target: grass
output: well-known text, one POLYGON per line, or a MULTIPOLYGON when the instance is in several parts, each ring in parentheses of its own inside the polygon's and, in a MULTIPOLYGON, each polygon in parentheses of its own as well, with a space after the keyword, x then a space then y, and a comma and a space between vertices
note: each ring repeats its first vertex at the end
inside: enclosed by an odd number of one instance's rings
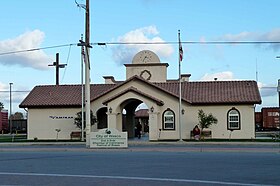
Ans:
POLYGON ((25 134, 20 134, 14 135, 6 134, 4 135, 0 135, 0 142, 26 142, 27 140, 27 135, 25 134))
POLYGON ((29 140, 27 139, 27 135, 25 134, 9 135, 11 134, 3 134, 5 135, 0 135, 0 143, 11 142, 22 142, 20 143, 29 142, 36 142, 34 143, 39 142, 80 142, 82 141, 78 139, 70 140, 54 140, 56 139, 48 140, 43 140, 37 139, 29 140))
MULTIPOLYGON (((203 139, 205 140, 201 140, 199 141, 208 142, 280 142, 280 139, 203 139)), ((188 141, 196 141, 192 139, 193 140, 185 140, 188 141)))

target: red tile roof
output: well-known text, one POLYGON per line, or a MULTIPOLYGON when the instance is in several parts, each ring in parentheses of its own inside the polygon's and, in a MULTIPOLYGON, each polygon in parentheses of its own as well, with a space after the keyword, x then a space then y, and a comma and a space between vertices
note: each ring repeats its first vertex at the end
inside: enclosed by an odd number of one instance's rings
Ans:
MULTIPOLYGON (((194 105, 217 104, 261 104, 261 99, 256 81, 205 81, 203 82, 182 82, 182 100, 194 105)), ((81 107, 81 85, 48 85, 46 86, 36 86, 23 101, 19 106, 22 108, 32 108, 42 107, 46 108, 51 107, 81 107)), ((131 81, 141 81, 152 88, 156 88, 170 95, 179 98, 179 82, 151 83, 137 76, 135 76, 125 81, 117 84, 97 84, 91 85, 91 101, 95 100, 109 92, 131 81)), ((151 92, 144 93, 140 91, 141 94, 156 99, 151 92)))
POLYGON ((252 103, 259 104, 261 103, 261 99, 256 81, 213 81, 207 82, 193 82, 185 83, 183 89, 182 87, 183 92, 182 94, 185 99, 191 101, 191 104, 221 104, 221 103, 225 104, 240 103, 238 104, 252 103))
POLYGON ((140 109, 136 111, 135 114, 135 118, 139 118, 142 117, 140 118, 147 117, 148 118, 149 117, 148 110, 149 109, 140 109))
MULTIPOLYGON (((22 102, 19 106, 20 108, 41 107, 80 107, 81 105, 81 85, 48 85, 44 86, 37 86, 33 88, 33 89, 28 95, 22 102)), ((91 85, 91 99, 95 98, 99 96, 105 92, 109 90, 116 85, 112 84, 94 84, 96 85, 91 85)))
POLYGON ((113 96, 102 102, 104 104, 106 104, 111 101, 122 95, 126 94, 128 92, 133 92, 137 94, 152 100, 156 102, 156 104, 160 106, 164 105, 164 102, 163 101, 156 98, 152 96, 141 91, 134 87, 130 87, 130 88, 124 90, 113 96))

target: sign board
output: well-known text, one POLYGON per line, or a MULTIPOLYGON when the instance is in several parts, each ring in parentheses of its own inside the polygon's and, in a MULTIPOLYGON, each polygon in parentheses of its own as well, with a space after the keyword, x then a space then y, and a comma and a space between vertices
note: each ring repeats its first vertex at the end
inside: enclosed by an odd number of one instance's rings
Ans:
POLYGON ((114 129, 106 128, 108 129, 102 129, 97 132, 91 132, 90 135, 90 148, 126 148, 128 147, 127 142, 127 132, 119 132, 118 130, 114 129))

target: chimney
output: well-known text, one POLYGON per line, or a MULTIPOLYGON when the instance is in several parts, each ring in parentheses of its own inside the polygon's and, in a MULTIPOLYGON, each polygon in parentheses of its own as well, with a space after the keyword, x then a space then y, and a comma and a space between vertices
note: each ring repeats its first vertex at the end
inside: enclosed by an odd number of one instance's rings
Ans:
POLYGON ((105 84, 115 84, 116 82, 113 76, 103 76, 103 77, 105 80, 105 84))
POLYGON ((191 74, 183 74, 181 75, 182 81, 183 82, 189 82, 189 77, 190 79, 191 74))

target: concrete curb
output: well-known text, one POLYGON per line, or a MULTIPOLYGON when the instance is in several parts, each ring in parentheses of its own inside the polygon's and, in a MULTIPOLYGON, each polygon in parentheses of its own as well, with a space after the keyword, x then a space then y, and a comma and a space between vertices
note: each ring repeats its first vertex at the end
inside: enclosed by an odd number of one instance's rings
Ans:
MULTIPOLYGON (((199 142, 193 141, 154 141, 132 140, 128 140, 128 145, 131 146, 164 146, 168 145, 175 146, 202 146, 200 145, 206 146, 213 145, 217 146, 221 145, 226 146, 269 146, 280 147, 280 143, 278 142, 209 142, 197 141, 199 142)), ((53 145, 64 146, 62 145, 68 146, 85 145, 85 142, 2 142, 4 143, 0 143, 0 147, 9 146, 32 146, 49 145, 53 145)))

